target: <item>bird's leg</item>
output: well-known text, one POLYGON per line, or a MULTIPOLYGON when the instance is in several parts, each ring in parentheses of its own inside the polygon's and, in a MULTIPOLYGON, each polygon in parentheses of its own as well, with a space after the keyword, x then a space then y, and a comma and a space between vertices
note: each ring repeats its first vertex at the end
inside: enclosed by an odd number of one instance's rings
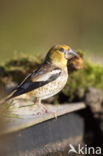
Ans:
POLYGON ((35 102, 35 103, 38 107, 42 109, 41 115, 43 113, 44 111, 44 114, 47 109, 46 106, 45 106, 41 103, 41 99, 37 98, 35 102))
POLYGON ((35 102, 34 102, 38 107, 42 109, 42 111, 37 113, 41 115, 42 114, 49 113, 53 114, 56 119, 57 117, 56 112, 48 110, 48 108, 44 105, 41 103, 41 99, 37 98, 35 102))

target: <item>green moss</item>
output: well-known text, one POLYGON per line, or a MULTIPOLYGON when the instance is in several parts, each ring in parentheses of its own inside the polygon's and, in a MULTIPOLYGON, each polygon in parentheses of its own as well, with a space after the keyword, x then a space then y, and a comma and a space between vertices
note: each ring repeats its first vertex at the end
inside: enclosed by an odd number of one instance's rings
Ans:
MULTIPOLYGON (((38 57, 33 57, 33 58, 31 57, 24 56, 20 57, 17 57, 11 60, 10 60, 3 65, 2 67, 3 67, 5 71, 6 72, 1 75, 0 73, 0 77, 7 77, 9 80, 17 83, 22 81, 27 74, 31 72, 40 64, 41 64, 42 60, 41 58, 37 56, 38 57)), ((7 84, 7 81, 6 82, 7 84)))
POLYGON ((67 96, 68 96, 70 101, 72 101, 73 97, 74 99, 75 91, 79 88, 81 88, 84 92, 86 88, 90 87, 94 87, 99 88, 103 91, 103 67, 100 65, 95 65, 88 62, 85 62, 85 68, 81 70, 76 71, 70 74, 67 84, 63 90, 62 92, 67 96))
POLYGON ((26 72, 32 68, 35 67, 41 63, 41 59, 36 58, 38 57, 33 57, 33 59, 28 57, 21 57, 23 58, 18 58, 11 60, 4 65, 5 69, 8 71, 17 70, 17 69, 22 71, 25 72, 26 72))

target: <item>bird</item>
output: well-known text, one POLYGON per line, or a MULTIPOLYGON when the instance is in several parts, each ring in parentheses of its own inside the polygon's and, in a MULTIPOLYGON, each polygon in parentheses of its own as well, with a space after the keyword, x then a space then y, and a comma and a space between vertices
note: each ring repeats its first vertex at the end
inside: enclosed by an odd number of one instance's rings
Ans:
POLYGON ((49 113, 55 113, 47 109, 47 107, 43 104, 41 102, 42 100, 47 99, 55 95, 61 91, 64 87, 66 84, 68 78, 68 74, 67 65, 68 61, 72 59, 70 58, 78 57, 78 54, 74 51, 68 45, 64 45, 55 45, 51 47, 46 56, 42 64, 32 72, 28 74, 22 82, 6 97, 2 100, 0 102, 1 103, 7 102, 9 100, 16 97, 21 97, 23 96, 27 98, 28 99, 32 99, 36 105, 40 107, 42 111, 41 110, 40 114, 49 113))

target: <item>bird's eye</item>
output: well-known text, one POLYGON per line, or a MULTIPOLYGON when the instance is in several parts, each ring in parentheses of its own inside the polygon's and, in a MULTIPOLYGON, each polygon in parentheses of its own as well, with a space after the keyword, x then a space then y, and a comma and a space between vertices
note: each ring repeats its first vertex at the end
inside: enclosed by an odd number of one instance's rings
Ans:
POLYGON ((59 51, 63 52, 65 50, 62 48, 60 48, 59 51))

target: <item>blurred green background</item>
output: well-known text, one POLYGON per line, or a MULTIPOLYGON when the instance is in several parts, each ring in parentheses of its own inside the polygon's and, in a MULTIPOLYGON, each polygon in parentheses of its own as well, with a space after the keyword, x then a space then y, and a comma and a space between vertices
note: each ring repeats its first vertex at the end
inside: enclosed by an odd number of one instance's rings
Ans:
POLYGON ((102 53, 103 41, 103 0, 47 0, 0 0, 0 61, 3 61, 9 58, 12 58, 15 54, 19 55, 22 52, 35 55, 35 53, 43 53, 47 52, 50 47, 55 44, 66 44, 70 45, 74 49, 80 49, 88 54, 96 55, 101 57, 102 53))

